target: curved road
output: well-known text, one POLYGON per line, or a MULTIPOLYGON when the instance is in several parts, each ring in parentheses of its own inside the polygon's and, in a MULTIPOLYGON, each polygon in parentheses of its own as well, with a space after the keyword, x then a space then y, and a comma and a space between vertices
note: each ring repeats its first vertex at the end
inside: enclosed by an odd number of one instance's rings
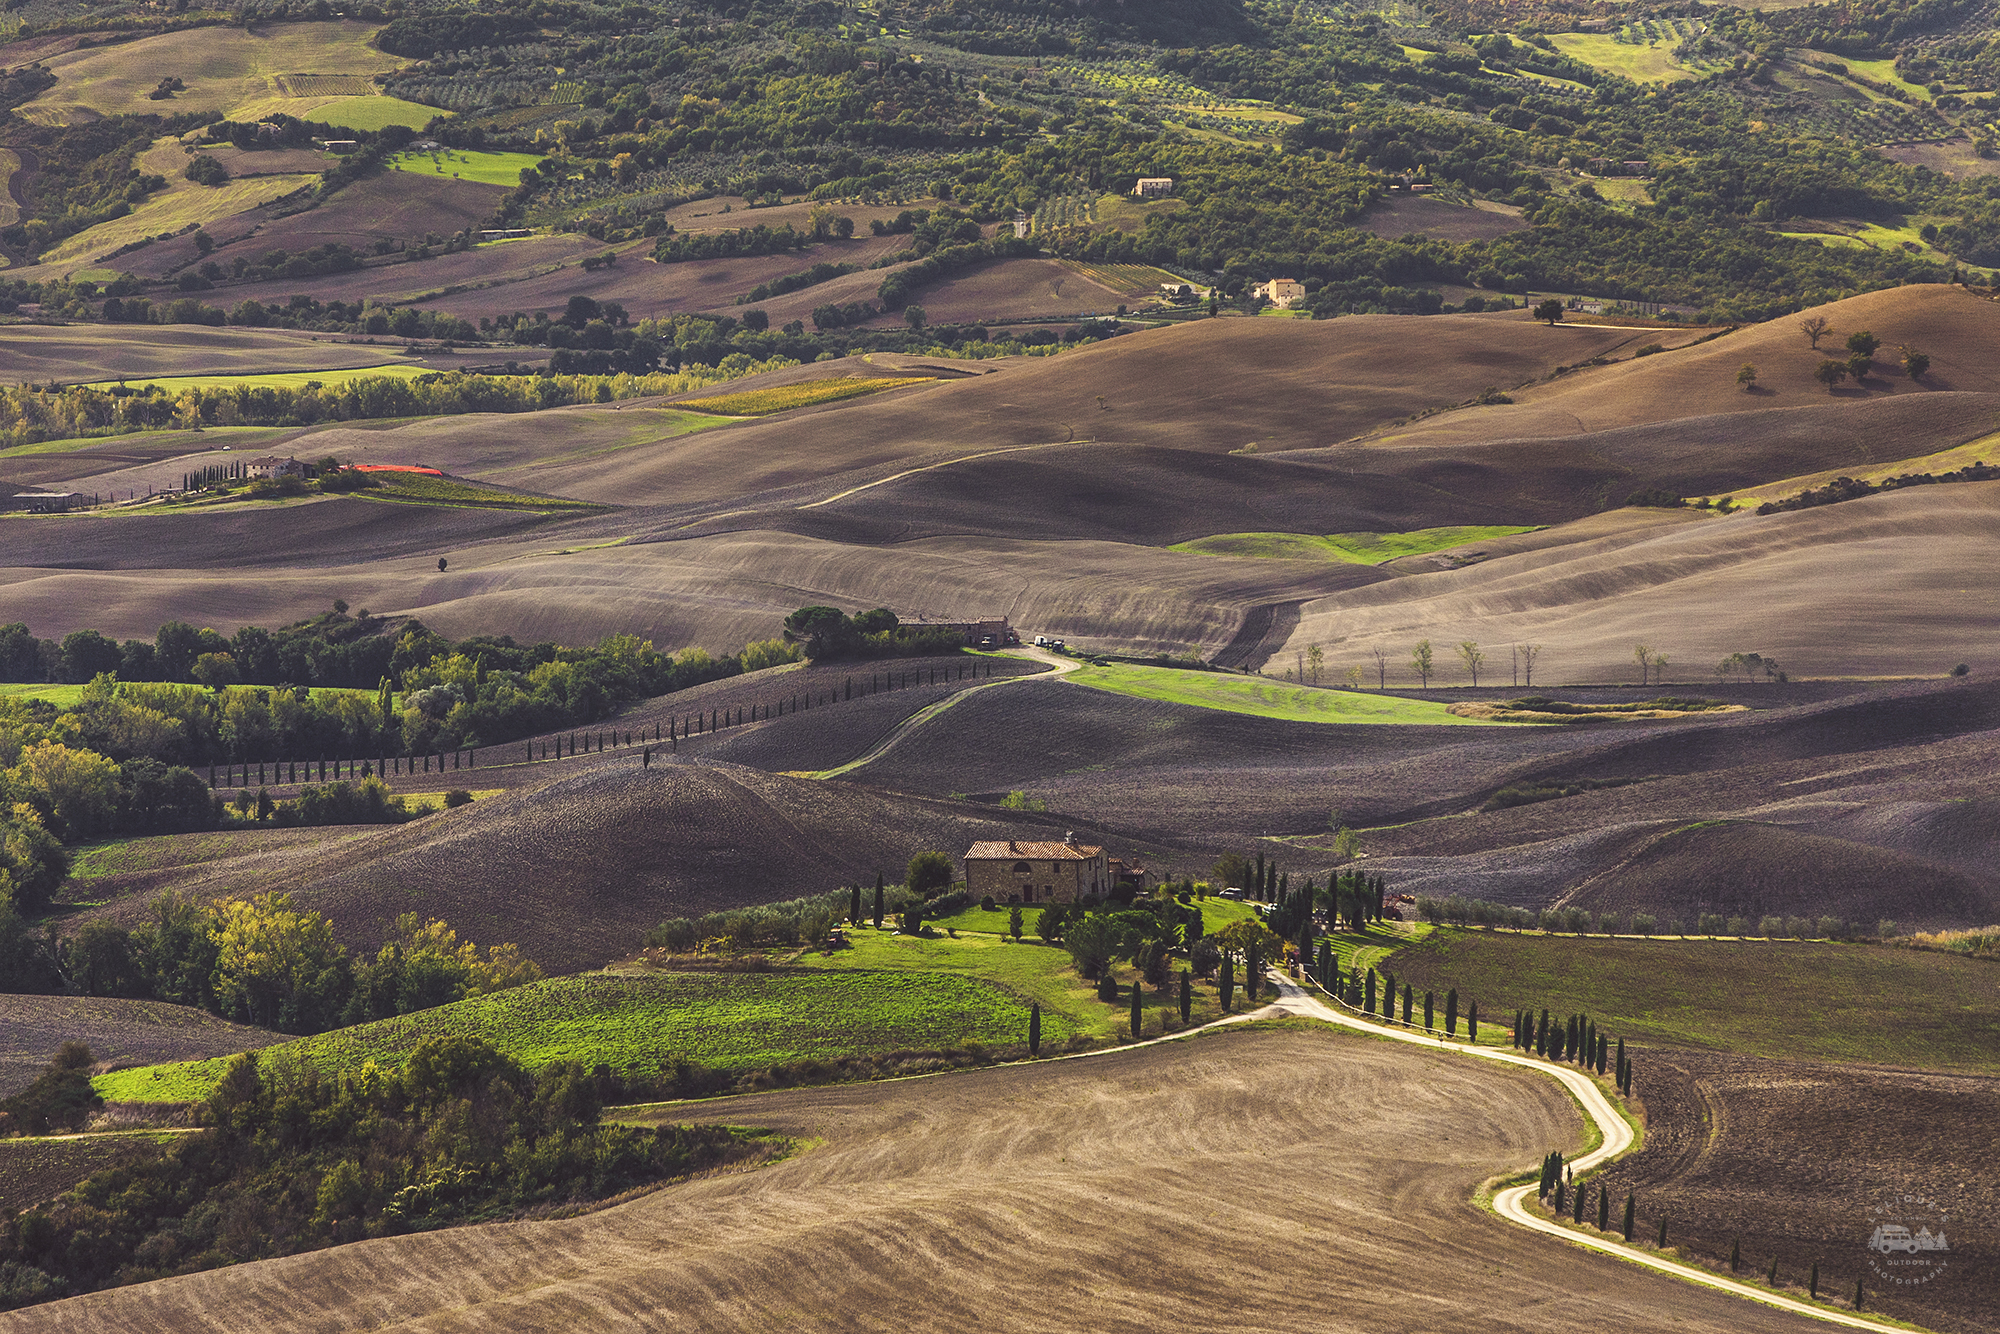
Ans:
MULTIPOLYGON (((1603 1140, 1596 1149, 1568 1163, 1579 1175, 1611 1161, 1631 1149, 1636 1137, 1630 1125, 1610 1103, 1599 1084, 1579 1070, 1507 1050, 1480 1048, 1366 1020, 1325 1003, 1274 971, 1269 975, 1281 994, 1271 1008, 1366 1032, 1376 1036, 1537 1070, 1558 1080, 1575 1098, 1599 1130, 1603 1140)), ((1670 1260, 1655 1253, 1558 1224, 1529 1211, 1525 1202, 1537 1189, 1531 1184, 1498 1191, 1493 1200, 1495 1212, 1516 1225, 1704 1286, 1773 1307, 1850 1328, 1889 1334, 1906 1334, 1909 1326, 1888 1324, 1860 1315, 1800 1300, 1670 1260)))

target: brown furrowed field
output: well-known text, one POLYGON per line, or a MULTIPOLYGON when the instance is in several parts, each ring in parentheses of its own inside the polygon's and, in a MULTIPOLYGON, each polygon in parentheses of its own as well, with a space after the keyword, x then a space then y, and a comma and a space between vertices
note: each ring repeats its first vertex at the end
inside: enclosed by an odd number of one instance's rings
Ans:
POLYGON ((65 1041, 83 1041, 101 1064, 118 1068, 224 1055, 265 1045, 276 1038, 265 1031, 232 1023, 198 1009, 147 1001, 75 996, 0 995, 0 1097, 10 1096, 34 1081, 65 1041))
POLYGON ((1639 1054, 1648 1122, 1645 1148, 1601 1176, 1617 1201, 1627 1190, 1637 1195, 1638 1236, 1655 1236, 1660 1219, 1668 1220, 1670 1240, 1687 1258, 1726 1273, 1732 1248, 1739 1246, 1742 1276, 1763 1276, 1775 1259, 1783 1288, 1799 1293, 1817 1265, 1822 1293, 1851 1294, 1858 1278, 1876 1312, 1954 1334, 1974 1334, 2000 1323, 2000 1218, 1988 1183, 2000 1166, 1990 1128, 2000 1114, 2000 1080, 1650 1048, 1639 1054), (1951 1250, 1941 1266, 1910 1267, 1868 1248, 1872 1227, 1903 1196, 1946 1233, 1951 1250), (1913 1275, 1934 1275, 1925 1282, 1897 1283, 1913 1275))
POLYGON ((1398 238, 1412 234, 1457 243, 1492 239, 1525 228, 1528 224, 1520 217, 1520 209, 1508 206, 1465 207, 1430 198, 1403 195, 1388 198, 1370 207, 1357 225, 1383 238, 1398 238))
POLYGON ((1578 1141, 1577 1113, 1550 1081, 1316 1030, 1234 1033, 1100 1057, 919 1081, 770 1094, 646 1112, 648 1122, 702 1116, 812 1140, 798 1156, 757 1171, 719 1174, 575 1220, 460 1229, 351 1246, 85 1297, 0 1318, 0 1327, 25 1330, 232 1327, 250 1311, 261 1330, 305 1329, 365 1308, 375 1324, 449 1323, 466 1329, 601 1328, 639 1318, 662 1328, 766 1328, 774 1321, 824 1328, 1070 1330, 1080 1317, 1102 1329, 1205 1328, 1223 1303, 1245 1328, 1312 1326, 1334 1309, 1358 1327, 1378 1327, 1421 1307, 1422 1328, 1449 1332, 1650 1325, 1669 1318, 1687 1331, 1803 1330, 1805 1322, 1525 1235, 1483 1212, 1469 1198, 1481 1180, 1578 1141), (1418 1268, 1428 1276, 1419 1294, 1406 1281, 1418 1268), (1283 1284, 1245 1276, 1291 1273, 1283 1284))
MULTIPOLYGON (((1050 838, 1058 819, 776 775, 739 767, 659 759, 645 769, 636 748, 556 768, 551 780, 399 826, 353 829, 245 858, 219 858, 170 879, 173 888, 203 895, 282 889, 328 916, 344 942, 379 942, 399 913, 418 911, 443 917, 470 940, 514 943, 551 973, 596 967, 636 950, 645 931, 665 918, 821 892, 899 872, 919 850, 961 851, 978 838, 1050 838)), ((88 913, 133 924, 166 877, 155 877, 147 891, 88 913)), ((483 768, 470 777, 405 779, 411 789, 492 781, 483 768)), ((867 713, 849 714, 865 747, 867 713)))
POLYGON ((193 326, 116 326, 88 325, 53 327, 19 325, 0 326, 0 357, 21 380, 70 383, 174 375, 320 370, 380 365, 397 359, 390 348, 350 344, 289 331, 193 326))
MULTIPOLYGON (((992 262, 921 289, 910 302, 923 307, 930 323, 953 324, 1001 321, 1066 320, 1082 315, 1111 315, 1119 304, 1133 300, 1129 295, 1091 280, 1071 265, 1058 261, 1038 259, 1011 259, 992 262)), ((901 314, 887 311, 874 322, 879 325, 900 321, 901 314)))

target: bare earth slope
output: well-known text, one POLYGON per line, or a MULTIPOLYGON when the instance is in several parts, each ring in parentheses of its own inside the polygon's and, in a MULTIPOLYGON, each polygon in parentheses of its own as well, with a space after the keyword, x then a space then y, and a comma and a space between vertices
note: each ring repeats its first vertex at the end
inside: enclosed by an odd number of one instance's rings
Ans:
POLYGON ((1102 1057, 935 1079, 795 1092, 661 1109, 659 1115, 762 1125, 815 1144, 777 1166, 697 1180, 579 1220, 462 1229, 374 1242, 155 1283, 0 1317, 0 1330, 321 1329, 336 1324, 428 1331, 567 1328, 1107 1331, 1325 1328, 1331 1312, 1341 1328, 1492 1332, 1663 1326, 1694 1332, 1806 1330, 1810 1323, 1529 1236, 1484 1213, 1468 1198, 1479 1180, 1580 1140, 1570 1101, 1547 1079, 1317 1031, 1229 1034, 1102 1057))

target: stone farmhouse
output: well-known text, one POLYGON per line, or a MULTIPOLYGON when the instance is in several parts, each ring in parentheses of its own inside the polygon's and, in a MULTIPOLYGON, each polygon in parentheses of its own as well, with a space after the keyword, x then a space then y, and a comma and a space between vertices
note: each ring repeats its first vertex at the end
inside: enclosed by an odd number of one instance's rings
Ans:
POLYGON ((245 476, 252 479, 263 478, 275 478, 304 475, 306 467, 295 458, 272 455, 253 458, 244 465, 245 476))
POLYGON ((1175 178, 1167 177, 1157 178, 1138 178, 1131 193, 1135 196, 1150 198, 1170 196, 1173 192, 1175 178))
POLYGON ((1268 299, 1272 306, 1279 309, 1289 309, 1306 296, 1306 289, 1301 282, 1288 278, 1273 278, 1269 282, 1256 285, 1252 295, 1268 299))
POLYGON ((1042 903, 1076 901, 1085 896, 1107 894, 1113 884, 1111 862, 1102 846, 1079 844, 1072 832, 1061 842, 1025 841, 985 841, 974 843, 963 857, 966 888, 975 899, 992 898, 997 902, 1042 903))

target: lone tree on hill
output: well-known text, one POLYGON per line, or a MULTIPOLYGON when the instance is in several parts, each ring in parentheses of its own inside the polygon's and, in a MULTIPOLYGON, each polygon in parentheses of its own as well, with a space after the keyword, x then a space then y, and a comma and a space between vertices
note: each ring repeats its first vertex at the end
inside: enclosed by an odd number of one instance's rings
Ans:
POLYGON ((1812 316, 1800 321, 1799 327, 1802 333, 1808 338, 1809 344, 1814 350, 1818 349, 1820 339, 1827 333, 1830 327, 1829 321, 1824 316, 1812 316))
POLYGON ((1475 641, 1463 641, 1458 645, 1457 653, 1468 671, 1473 686, 1477 688, 1480 668, 1484 661, 1483 655, 1475 641))
POLYGON ((1434 657, 1431 642, 1427 639, 1422 641, 1412 650, 1411 659, 1413 668, 1419 675, 1424 687, 1428 688, 1428 678, 1434 671, 1434 657))
POLYGON ((1871 357, 1880 347, 1880 340, 1869 331, 1863 330, 1851 334, 1845 341, 1845 345, 1850 353, 1871 357))
POLYGON ((1389 656, 1383 648, 1376 646, 1370 650, 1377 669, 1378 679, 1378 690, 1386 690, 1386 667, 1389 656))
POLYGON ((1830 395, 1839 384, 1849 376, 1848 368, 1844 363, 1828 359, 1821 362, 1814 373, 1814 378, 1825 385, 1830 395))
POLYGON ((1750 363, 1745 363, 1740 368, 1735 379, 1744 392, 1749 392, 1754 389, 1758 376, 1756 367, 1750 363))
POLYGON ((1533 318, 1547 323, 1551 328, 1564 318, 1564 308, 1561 300, 1552 297, 1536 305, 1533 311, 1533 318))
POLYGON ((1532 689, 1532 680, 1535 662, 1542 650, 1542 646, 1538 644, 1522 644, 1517 646, 1523 673, 1524 686, 1532 689))
POLYGON ((1901 350, 1901 363, 1908 377, 1913 381, 1920 381, 1930 367, 1930 358, 1924 353, 1912 347, 1904 346, 1901 350))
POLYGON ((1635 646, 1633 653, 1636 662, 1641 666, 1642 674, 1642 687, 1650 682, 1650 671, 1653 655, 1650 646, 1643 643, 1635 646))

